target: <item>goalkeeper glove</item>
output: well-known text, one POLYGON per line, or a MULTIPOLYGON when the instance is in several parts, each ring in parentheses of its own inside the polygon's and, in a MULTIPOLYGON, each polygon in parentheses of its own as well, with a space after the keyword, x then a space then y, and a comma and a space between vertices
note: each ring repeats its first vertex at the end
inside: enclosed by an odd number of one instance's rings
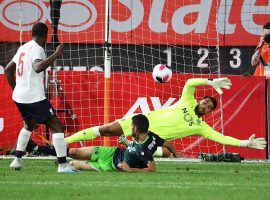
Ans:
POLYGON ((250 148, 259 149, 263 150, 266 146, 267 142, 266 143, 265 138, 256 138, 255 140, 255 134, 252 134, 249 139, 250 140, 241 140, 240 142, 240 146, 242 147, 246 147, 250 148))
POLYGON ((127 139, 125 135, 122 135, 118 138, 118 142, 123 145, 126 146, 128 146, 131 142, 131 141, 127 139))
POLYGON ((231 80, 226 77, 222 78, 218 78, 211 80, 212 79, 208 79, 206 82, 207 85, 211 85, 219 94, 223 94, 223 90, 222 92, 221 88, 230 89, 231 85, 232 85, 231 80))

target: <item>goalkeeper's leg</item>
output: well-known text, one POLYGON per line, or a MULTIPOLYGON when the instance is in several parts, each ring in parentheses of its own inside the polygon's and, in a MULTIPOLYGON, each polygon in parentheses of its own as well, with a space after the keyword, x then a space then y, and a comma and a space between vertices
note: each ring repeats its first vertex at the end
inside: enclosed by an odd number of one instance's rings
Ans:
POLYGON ((82 130, 70 136, 65 139, 67 143, 68 144, 76 142, 90 140, 94 139, 99 136, 119 136, 123 134, 123 131, 118 121, 116 121, 114 122, 100 126, 97 126, 90 128, 82 130))

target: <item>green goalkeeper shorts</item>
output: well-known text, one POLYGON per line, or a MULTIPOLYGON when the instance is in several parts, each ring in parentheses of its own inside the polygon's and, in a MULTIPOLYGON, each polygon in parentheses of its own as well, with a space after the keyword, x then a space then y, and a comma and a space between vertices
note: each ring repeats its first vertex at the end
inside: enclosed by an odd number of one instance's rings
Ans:
POLYGON ((117 170, 113 163, 113 157, 117 147, 109 147, 99 146, 95 146, 94 149, 94 151, 92 155, 89 163, 93 169, 97 170, 98 171, 117 171, 117 170))

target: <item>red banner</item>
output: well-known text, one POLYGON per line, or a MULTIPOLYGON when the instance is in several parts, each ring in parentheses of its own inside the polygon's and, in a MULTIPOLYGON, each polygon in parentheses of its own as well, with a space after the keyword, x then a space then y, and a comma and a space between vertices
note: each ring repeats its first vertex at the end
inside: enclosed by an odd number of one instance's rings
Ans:
MULTIPOLYGON (((149 0, 132 0, 134 1, 112 0, 112 16, 111 20, 112 36, 113 43, 150 44, 205 45, 207 46, 220 45, 236 45, 256 46, 263 26, 270 17, 270 5, 269 0, 242 0, 226 2, 226 0, 172 0, 168 1, 162 0, 157 1, 149 0), (218 31, 216 31, 216 22, 218 21, 218 31), (219 34, 219 40, 216 38, 219 34)), ((70 43, 104 43, 105 25, 105 0, 67 0, 62 2, 61 9, 61 16, 58 28, 58 35, 61 42, 70 43)), ((19 41, 20 37, 20 30, 22 30, 22 37, 25 42, 31 39, 31 29, 33 24, 38 21, 45 22, 50 28, 48 33, 52 33, 50 13, 50 6, 48 1, 34 1, 24 0, 18 1, 0 0, 0 41, 19 41), (21 20, 21 26, 18 25, 21 20)))
MULTIPOLYGON (((263 77, 256 77, 246 78, 235 76, 229 76, 233 83, 233 88, 222 95, 223 119, 221 118, 219 109, 208 115, 205 119, 210 125, 218 131, 222 131, 221 123, 224 123, 224 134, 241 139, 248 139, 251 134, 255 133, 257 137, 266 137, 265 102, 265 81, 263 77)), ((110 121, 135 113, 145 112, 157 109, 171 105, 178 100, 181 94, 181 89, 190 75, 174 74, 172 80, 168 83, 164 84, 154 83, 151 73, 113 73, 111 78, 110 111, 111 116, 110 121)), ((68 131, 84 129, 89 127, 103 124, 104 118, 104 73, 62 71, 58 73, 58 78, 61 82, 64 96, 54 99, 55 109, 60 111, 59 116, 66 125, 71 127, 68 131), (61 114, 63 110, 70 110, 72 114, 61 114), (76 121, 70 119, 72 115, 76 117, 76 121), (63 120, 68 118, 70 120, 63 120)), ((0 119, 5 120, 0 133, 0 147, 14 144, 19 131, 22 125, 17 109, 11 99, 11 91, 4 77, 0 76, 1 85, 4 89, 1 96, 1 104, 0 119)), ((175 141, 178 150, 182 150, 190 156, 196 156, 200 151, 213 153, 222 151, 223 146, 199 137, 189 137, 175 141)), ((226 146, 226 151, 238 152, 246 158, 266 158, 266 151, 235 147, 230 147, 226 146)), ((196 94, 199 100, 202 96, 216 94, 212 89, 208 87, 204 89, 201 87, 197 89, 196 94)), ((87 145, 101 145, 103 141, 99 138, 91 142, 87 142, 87 145)), ((110 138, 112 145, 117 145, 115 138, 110 138)))
POLYGON ((0 89, 1 93, 0 98, 0 155, 1 153, 5 154, 5 151, 11 149, 16 141, 17 141, 17 137, 21 128, 22 128, 22 124, 19 112, 15 104, 12 100, 11 98, 12 96, 12 92, 11 88, 7 82, 6 78, 4 75, 0 75, 0 89))

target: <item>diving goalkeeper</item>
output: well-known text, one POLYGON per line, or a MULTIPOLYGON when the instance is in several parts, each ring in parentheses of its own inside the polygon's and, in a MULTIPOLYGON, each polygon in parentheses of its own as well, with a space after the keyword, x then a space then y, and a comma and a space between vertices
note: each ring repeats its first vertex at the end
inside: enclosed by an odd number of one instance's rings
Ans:
MULTIPOLYGON (((241 140, 228 136, 226 136, 212 129, 207 123, 202 120, 202 116, 206 115, 215 109, 217 105, 217 101, 214 97, 206 96, 198 102, 194 99, 195 88, 198 86, 203 86, 207 85, 211 86, 220 94, 222 94, 222 88, 229 90, 232 84, 229 78, 204 79, 202 78, 192 78, 187 81, 183 89, 181 99, 170 107, 144 113, 148 119, 150 124, 149 130, 155 133, 165 140, 172 140, 193 135, 199 135, 211 140, 218 142, 224 145, 228 145, 241 147, 245 147, 257 149, 264 149, 266 146, 266 142, 264 138, 255 138, 254 134, 247 140, 241 140)), ((66 142, 70 143, 87 140, 91 140, 99 136, 119 136, 123 134, 127 137, 131 135, 130 125, 132 121, 131 117, 120 119, 111 123, 82 130, 66 138, 66 142)))

